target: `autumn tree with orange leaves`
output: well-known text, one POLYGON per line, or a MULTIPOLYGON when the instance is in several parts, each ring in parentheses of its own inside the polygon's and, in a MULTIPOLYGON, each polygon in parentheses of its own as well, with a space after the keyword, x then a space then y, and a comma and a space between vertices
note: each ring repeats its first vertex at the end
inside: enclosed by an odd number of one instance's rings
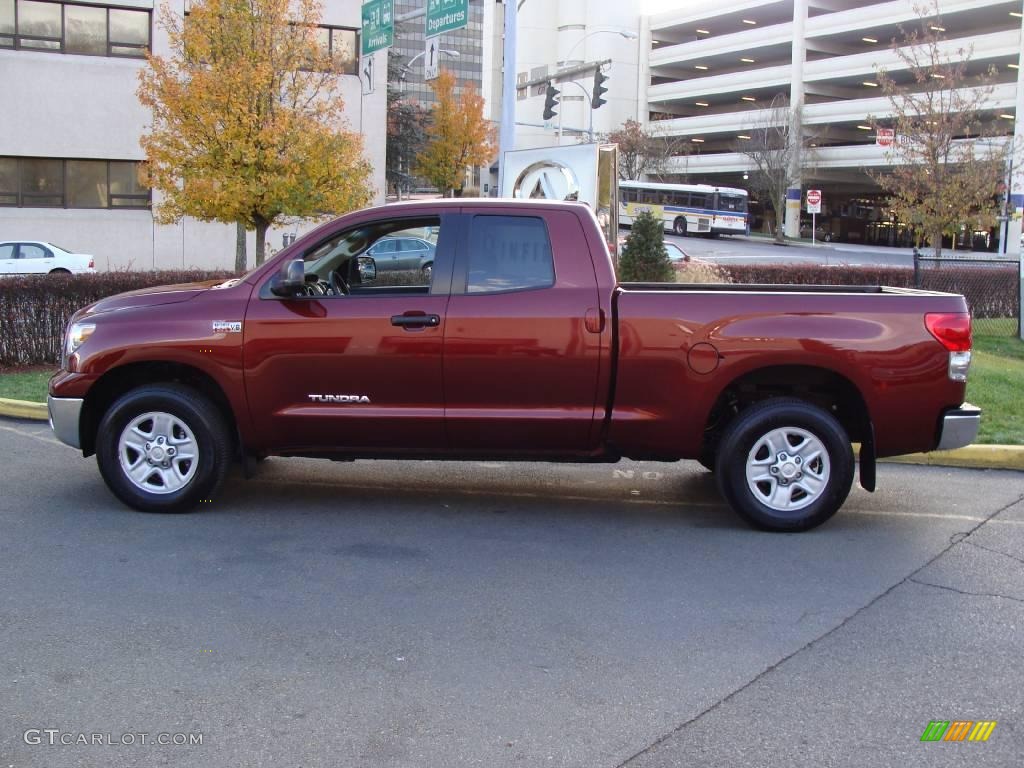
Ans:
POLYGON ((462 94, 457 96, 455 92, 456 78, 450 71, 442 70, 430 84, 436 99, 431 111, 431 122, 427 130, 427 144, 417 158, 416 173, 429 181, 447 196, 460 196, 465 183, 467 168, 489 164, 495 155, 496 132, 492 124, 484 118, 483 99, 472 84, 464 84, 462 94))
MULTIPOLYGON (((369 164, 363 156, 361 136, 346 129, 340 86, 342 63, 319 44, 316 31, 322 13, 316 0, 198 0, 191 4, 185 20, 164 5, 159 22, 169 35, 171 56, 148 56, 149 65, 140 75, 139 100, 152 111, 152 125, 140 142, 146 154, 145 179, 159 194, 155 218, 165 224, 190 216, 207 221, 236 222, 256 231, 256 264, 264 260, 267 228, 289 217, 317 218, 339 214, 370 203, 369 164)), ((240 261, 235 268, 245 268, 244 249, 240 261)))

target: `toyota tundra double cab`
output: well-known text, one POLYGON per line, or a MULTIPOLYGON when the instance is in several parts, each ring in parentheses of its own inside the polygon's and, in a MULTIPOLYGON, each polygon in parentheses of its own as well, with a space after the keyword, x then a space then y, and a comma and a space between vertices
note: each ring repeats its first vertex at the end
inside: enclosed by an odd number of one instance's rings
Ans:
POLYGON ((233 460, 250 465, 266 455, 356 459, 483 459, 613 462, 623 458, 666 461, 696 460, 715 473, 723 497, 745 520, 762 529, 797 532, 821 524, 839 509, 851 489, 856 467, 852 443, 859 443, 859 481, 873 491, 876 458, 966 445, 977 433, 981 412, 963 402, 972 346, 970 317, 962 296, 882 287, 640 284, 620 283, 593 212, 582 204, 507 200, 446 200, 392 205, 348 214, 311 232, 242 278, 151 289, 109 297, 77 311, 67 328, 63 366, 48 384, 50 421, 58 439, 96 458, 101 475, 117 499, 142 511, 184 511, 217 493, 233 460), (379 271, 371 253, 375 242, 436 231, 432 270, 379 271))

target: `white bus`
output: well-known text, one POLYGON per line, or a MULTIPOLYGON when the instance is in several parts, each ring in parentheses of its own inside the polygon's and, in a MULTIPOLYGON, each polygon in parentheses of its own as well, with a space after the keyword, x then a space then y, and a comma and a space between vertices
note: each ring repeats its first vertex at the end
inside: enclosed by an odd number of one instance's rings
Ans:
POLYGON ((634 216, 643 210, 648 210, 663 219, 665 229, 678 235, 697 234, 745 234, 749 231, 748 192, 742 189, 706 185, 684 184, 666 184, 623 180, 619 182, 620 197, 619 218, 620 224, 631 224, 634 216))

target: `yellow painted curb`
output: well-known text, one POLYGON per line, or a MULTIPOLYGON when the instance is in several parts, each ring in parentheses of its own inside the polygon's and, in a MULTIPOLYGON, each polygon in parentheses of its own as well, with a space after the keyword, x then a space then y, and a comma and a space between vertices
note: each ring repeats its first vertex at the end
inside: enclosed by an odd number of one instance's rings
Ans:
POLYGON ((939 451, 879 459, 883 462, 973 468, 1024 470, 1024 446, 998 445, 972 445, 948 451, 939 451))
POLYGON ((0 416, 47 421, 49 417, 46 403, 41 403, 3 398, 0 398, 0 416))

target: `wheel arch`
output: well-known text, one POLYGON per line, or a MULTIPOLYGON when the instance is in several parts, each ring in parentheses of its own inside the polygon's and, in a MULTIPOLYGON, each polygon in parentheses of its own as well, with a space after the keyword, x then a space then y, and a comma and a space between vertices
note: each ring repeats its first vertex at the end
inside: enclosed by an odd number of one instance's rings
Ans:
POLYGON ((853 442, 861 442, 861 484, 868 490, 874 490, 874 431, 870 408, 861 390, 851 379, 832 369, 820 366, 792 365, 764 366, 739 374, 723 386, 709 412, 704 427, 702 451, 715 451, 718 438, 730 421, 749 406, 773 397, 794 397, 824 409, 837 419, 853 442))
POLYGON ((206 395, 221 413, 237 443, 238 425, 232 407, 221 385, 209 374, 196 367, 184 363, 169 361, 148 361, 131 363, 116 367, 103 374, 89 389, 84 401, 79 425, 83 456, 91 456, 95 451, 97 430, 106 412, 117 399, 130 390, 149 384, 180 383, 191 387, 206 395))

